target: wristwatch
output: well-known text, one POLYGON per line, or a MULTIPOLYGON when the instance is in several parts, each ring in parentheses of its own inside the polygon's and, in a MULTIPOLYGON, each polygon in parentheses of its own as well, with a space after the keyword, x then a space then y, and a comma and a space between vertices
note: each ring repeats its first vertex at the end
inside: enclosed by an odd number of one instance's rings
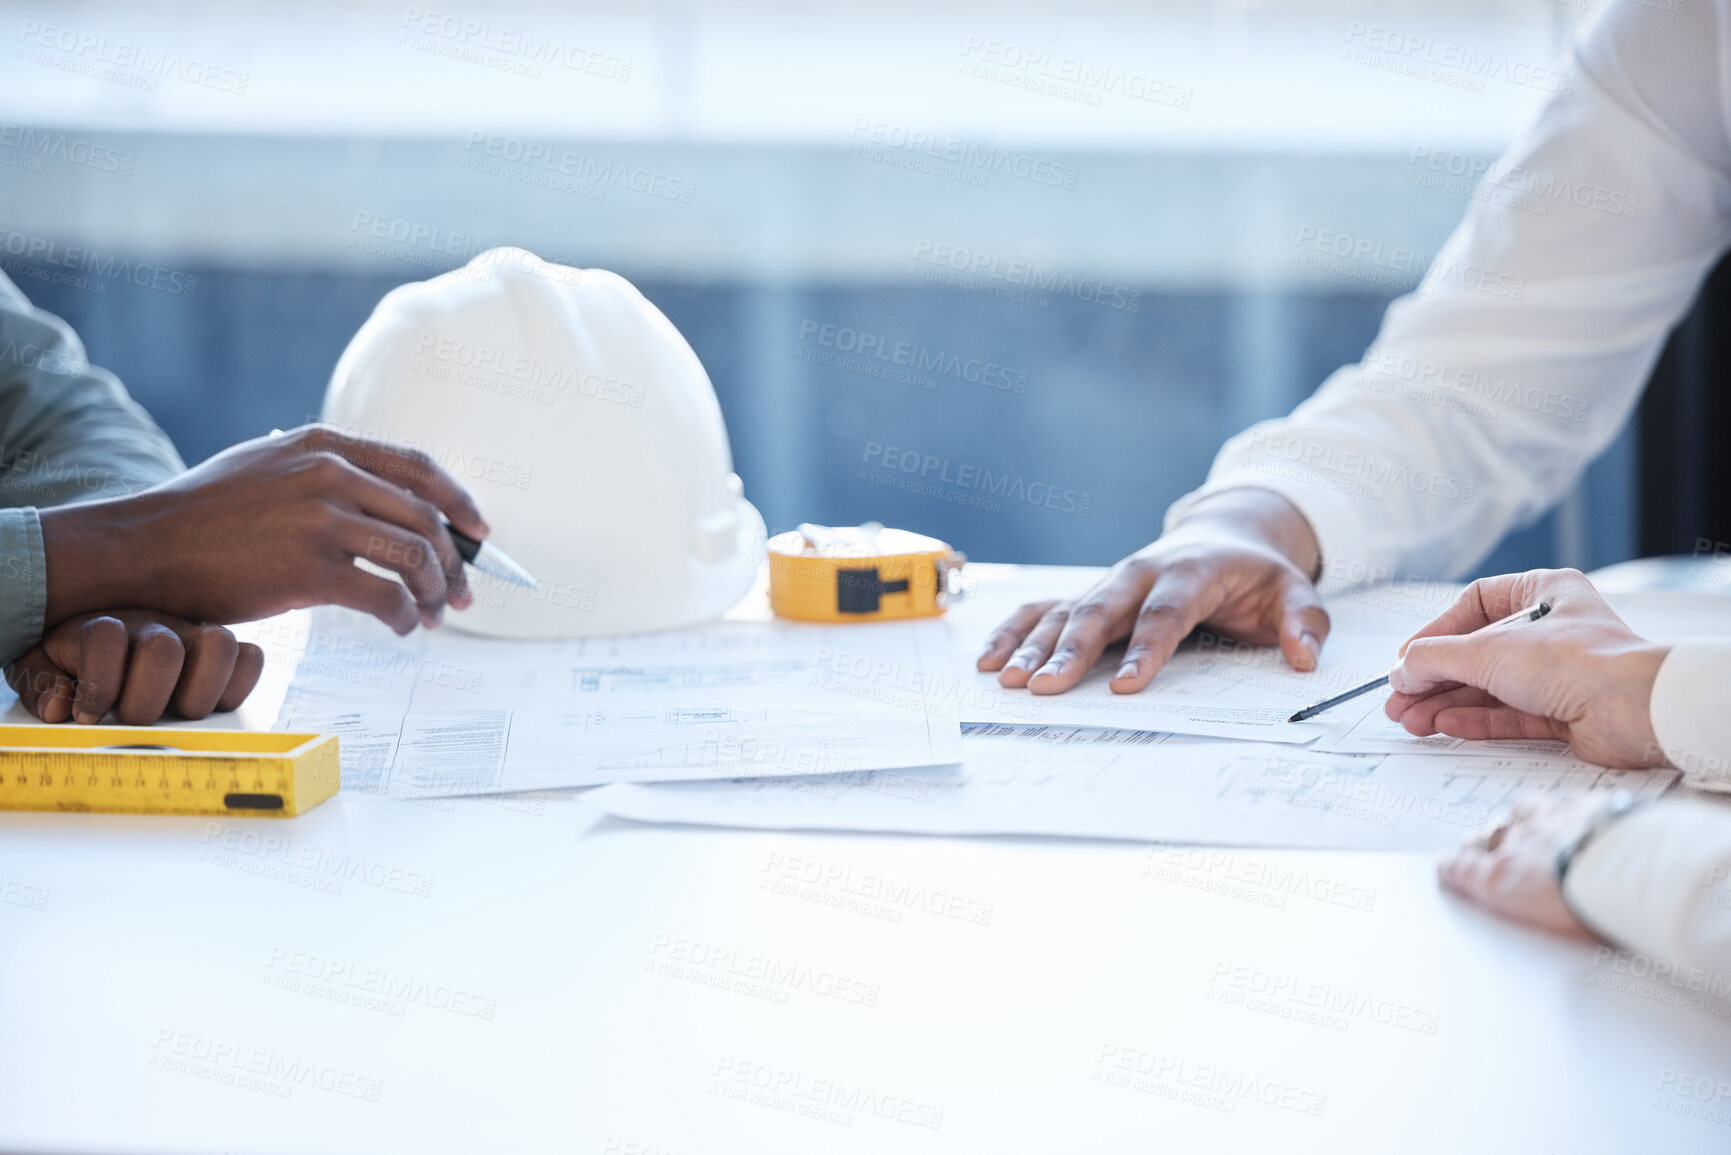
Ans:
POLYGON ((1568 871, 1577 855, 1605 828, 1637 808, 1637 802, 1627 790, 1618 789, 1611 796, 1607 803, 1581 831, 1558 851, 1555 864, 1556 877, 1560 888, 1565 884, 1568 871))

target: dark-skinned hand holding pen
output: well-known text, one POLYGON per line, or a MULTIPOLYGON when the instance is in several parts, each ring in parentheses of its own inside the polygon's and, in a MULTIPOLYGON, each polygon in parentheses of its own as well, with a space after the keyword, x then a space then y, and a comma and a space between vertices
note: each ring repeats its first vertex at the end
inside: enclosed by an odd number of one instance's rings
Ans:
POLYGON ((453 528, 472 543, 490 532, 468 491, 423 451, 314 425, 238 444, 163 484, 123 497, 40 510, 47 579, 44 641, 14 662, 7 675, 29 710, 46 721, 96 721, 111 707, 129 724, 150 723, 167 710, 193 717, 238 705, 256 682, 263 662, 257 647, 239 643, 221 626, 321 604, 343 605, 376 617, 400 634, 441 622, 446 606, 461 608, 472 602, 453 528), (401 584, 358 567, 357 557, 397 574, 401 584))

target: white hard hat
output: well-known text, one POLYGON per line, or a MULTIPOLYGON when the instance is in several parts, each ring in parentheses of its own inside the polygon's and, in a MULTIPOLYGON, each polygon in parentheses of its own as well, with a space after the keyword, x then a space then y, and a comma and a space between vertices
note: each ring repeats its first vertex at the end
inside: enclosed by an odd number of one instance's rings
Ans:
POLYGON ((324 420, 348 430, 421 447, 469 487, 492 529, 491 541, 539 579, 531 592, 470 572, 476 603, 446 619, 454 626, 486 635, 529 638, 592 636, 680 627, 715 618, 744 596, 756 576, 766 534, 763 519, 743 495, 714 388, 694 352, 670 321, 631 284, 612 272, 550 264, 522 250, 505 248, 482 253, 463 268, 389 292, 352 340, 334 370, 324 405, 324 420))

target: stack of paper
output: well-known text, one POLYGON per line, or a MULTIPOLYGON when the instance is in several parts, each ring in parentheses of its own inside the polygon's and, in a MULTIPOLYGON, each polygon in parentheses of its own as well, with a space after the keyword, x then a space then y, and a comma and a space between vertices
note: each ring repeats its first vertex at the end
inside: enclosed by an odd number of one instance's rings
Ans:
POLYGON ((591 793, 587 800, 619 816, 638 820, 796 829, 849 829, 937 834, 1038 834, 1230 845, 1437 851, 1457 844, 1522 792, 1626 788, 1639 797, 1657 796, 1673 782, 1674 772, 1610 771, 1569 759, 1417 755, 1361 756, 1315 752, 1302 748, 1084 728, 972 725, 964 728, 965 764, 951 771, 875 772, 804 780, 760 779, 722 785, 610 786, 591 793))
POLYGON ((961 757, 956 705, 921 691, 942 680, 949 667, 950 638, 940 621, 826 627, 776 622, 727 621, 695 629, 626 637, 550 642, 507 642, 441 629, 399 638, 374 620, 344 609, 318 610, 277 726, 341 734, 344 788, 406 796, 472 794, 618 782, 770 775, 797 775, 955 764, 961 757))
MULTIPOLYGON (((1240 845, 1428 850, 1452 846, 1523 792, 1628 789, 1640 798, 1664 792, 1676 773, 1610 771, 1576 760, 1560 742, 1479 742, 1411 736, 1382 715, 1383 694, 1371 694, 1303 724, 1285 721, 1295 709, 1386 671, 1402 641, 1452 602, 1458 587, 1420 584, 1375 588, 1329 602, 1332 629, 1316 672, 1295 674, 1277 652, 1202 634, 1192 637, 1142 694, 1116 695, 1107 688, 1113 653, 1068 694, 1044 697, 1005 688, 972 667, 983 638, 1022 601, 1075 595, 1098 577, 1095 570, 977 566, 972 594, 940 621, 811 627, 751 617, 662 635, 568 642, 510 643, 442 631, 401 638, 347 611, 320 611, 279 724, 342 733, 345 788, 409 795, 474 793, 602 784, 587 801, 633 820, 761 827, 1091 837, 1240 845)), ((1689 629, 1731 634, 1731 598, 1690 609, 1689 629)), ((1677 616, 1638 602, 1625 607, 1636 627, 1662 638, 1677 616)))

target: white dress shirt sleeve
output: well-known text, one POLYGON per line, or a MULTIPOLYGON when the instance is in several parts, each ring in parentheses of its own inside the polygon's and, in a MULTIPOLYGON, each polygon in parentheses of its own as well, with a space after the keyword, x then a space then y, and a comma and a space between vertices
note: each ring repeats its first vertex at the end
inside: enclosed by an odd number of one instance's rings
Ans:
POLYGON ((1204 486, 1168 511, 1169 527, 1200 495, 1251 485, 1281 492, 1309 519, 1323 553, 1325 590, 1406 574, 1457 577, 1483 559, 1508 530, 1535 518, 1562 496, 1625 424, 1668 331, 1686 310, 1705 273, 1731 239, 1731 84, 1726 83, 1731 0, 1662 8, 1608 3, 1568 53, 1569 82, 1485 176, 1462 223, 1436 257, 1418 289, 1392 304, 1363 362, 1339 370, 1287 418, 1260 423, 1226 443, 1204 486))
POLYGON ((1608 825, 1579 852, 1570 867, 1563 887, 1571 908, 1594 930, 1627 950, 1673 966, 1672 981, 1681 980, 1687 988, 1723 998, 1731 995, 1731 805, 1671 795, 1608 825))
POLYGON ((1675 645, 1661 666, 1650 696, 1650 717, 1661 749, 1693 788, 1731 793, 1731 641, 1718 640, 1675 645))

